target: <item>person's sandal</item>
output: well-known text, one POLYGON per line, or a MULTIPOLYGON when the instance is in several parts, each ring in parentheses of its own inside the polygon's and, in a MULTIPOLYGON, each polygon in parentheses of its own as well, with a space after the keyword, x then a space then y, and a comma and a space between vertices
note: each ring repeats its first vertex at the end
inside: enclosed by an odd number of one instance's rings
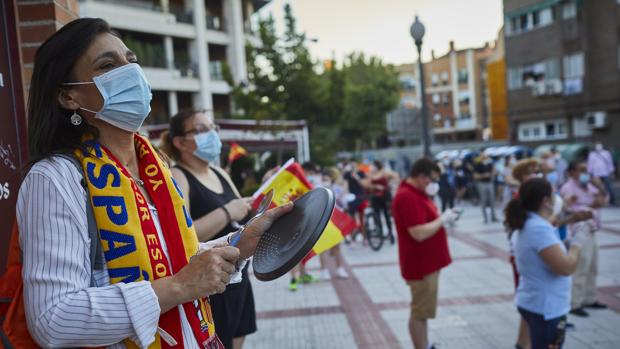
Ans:
POLYGON ((584 306, 585 308, 596 309, 607 309, 607 307, 605 304, 599 303, 598 301, 593 303, 585 305, 584 306))
POLYGON ((572 309, 569 313, 580 317, 587 317, 590 315, 581 307, 580 308, 572 309))

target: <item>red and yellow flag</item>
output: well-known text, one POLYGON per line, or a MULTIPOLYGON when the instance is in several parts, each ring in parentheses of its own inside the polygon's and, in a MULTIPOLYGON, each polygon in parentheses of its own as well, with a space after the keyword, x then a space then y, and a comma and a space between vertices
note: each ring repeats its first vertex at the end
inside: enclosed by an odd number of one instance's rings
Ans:
MULTIPOLYGON (((274 196, 270 207, 280 206, 296 199, 312 189, 312 185, 307 179, 300 165, 291 158, 281 167, 279 171, 263 184, 259 190, 254 195, 254 201, 253 205, 256 209, 264 196, 270 189, 274 189, 274 196)), ((351 233, 356 227, 355 221, 349 216, 338 208, 335 208, 331 218, 325 230, 309 254, 304 258, 304 262, 312 257, 332 248, 341 242, 345 236, 351 233)))
POLYGON ((240 158, 246 155, 247 155, 247 151, 237 143, 233 142, 230 146, 230 149, 228 157, 228 163, 230 164, 240 158))

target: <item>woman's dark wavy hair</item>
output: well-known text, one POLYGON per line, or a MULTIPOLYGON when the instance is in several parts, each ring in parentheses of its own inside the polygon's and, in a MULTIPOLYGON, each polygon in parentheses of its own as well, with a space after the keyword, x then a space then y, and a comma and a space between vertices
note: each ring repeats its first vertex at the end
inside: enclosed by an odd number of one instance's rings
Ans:
POLYGON ((185 123, 197 114, 203 112, 202 110, 194 109, 186 109, 179 112, 170 118, 168 130, 165 130, 160 136, 160 144, 159 148, 169 157, 176 161, 181 160, 181 151, 174 145, 173 141, 174 137, 185 135, 185 123))
POLYGON ((81 124, 77 126, 71 124, 70 117, 74 111, 63 109, 57 99, 62 87, 62 83, 75 81, 73 74, 73 70, 76 63, 83 55, 99 34, 106 33, 114 34, 106 21, 98 18, 82 18, 73 21, 64 26, 43 43, 37 51, 35 56, 33 73, 30 86, 28 105, 28 140, 30 164, 58 153, 70 153, 75 149, 82 148, 82 137, 87 133, 97 138, 99 134, 97 129, 91 125, 83 118, 81 124))
POLYGON ((507 205, 504 210, 505 218, 504 225, 509 234, 516 230, 522 229, 527 219, 527 212, 537 212, 540 208, 544 198, 552 196, 553 191, 551 185, 545 178, 531 178, 519 186, 519 198, 513 198, 507 205))

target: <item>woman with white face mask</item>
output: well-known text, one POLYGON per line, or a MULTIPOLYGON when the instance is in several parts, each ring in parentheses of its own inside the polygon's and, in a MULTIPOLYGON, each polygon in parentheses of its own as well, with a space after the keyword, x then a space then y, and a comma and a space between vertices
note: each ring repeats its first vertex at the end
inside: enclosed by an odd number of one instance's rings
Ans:
POLYGON ((566 248, 551 222, 562 209, 562 203, 553 192, 550 183, 541 177, 528 180, 519 187, 519 197, 511 200, 505 210, 505 227, 516 234, 515 243, 516 264, 520 274, 518 287, 515 298, 515 302, 519 311, 529 328, 532 349, 561 348, 564 341, 566 317, 570 309, 571 287, 571 275, 576 270, 581 248, 591 232, 584 230, 576 233, 570 242, 570 248, 566 248))
MULTIPOLYGON (((219 161, 222 145, 216 124, 202 110, 186 110, 178 113, 170 119, 169 130, 161 135, 161 147, 176 163, 171 172, 182 192, 187 194, 184 198, 200 241, 207 241, 220 238, 236 230, 237 223, 245 223, 251 211, 251 198, 242 198, 228 174, 216 165, 219 161)), ((247 267, 242 270, 242 282, 233 285, 229 285, 224 293, 210 297, 216 331, 226 348, 242 348, 245 335, 256 332, 256 316, 252 288, 248 278, 247 267)))
POLYGON ((277 217, 292 209, 292 204, 283 210, 273 209, 247 228, 236 248, 227 244, 232 234, 219 241, 216 246, 199 242, 183 201, 183 194, 173 180, 167 167, 148 140, 136 133, 150 112, 151 89, 134 53, 130 51, 104 20, 96 18, 80 18, 67 24, 43 43, 36 53, 28 103, 28 136, 31 165, 20 189, 16 208, 23 261, 22 274, 25 316, 30 334, 36 343, 28 347, 60 347, 159 348, 175 346, 181 348, 223 348, 213 325, 208 296, 223 292, 230 281, 239 275, 236 268, 254 253, 259 238, 277 217))

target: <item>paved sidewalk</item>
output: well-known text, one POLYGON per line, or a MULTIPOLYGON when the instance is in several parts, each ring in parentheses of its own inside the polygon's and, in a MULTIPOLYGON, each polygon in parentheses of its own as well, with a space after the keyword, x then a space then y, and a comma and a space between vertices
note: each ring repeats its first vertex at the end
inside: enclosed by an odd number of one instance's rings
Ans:
MULTIPOLYGON (((409 291, 400 276, 396 246, 386 245, 377 253, 358 243, 341 246, 351 278, 344 280, 323 281, 301 286, 296 293, 288 291, 288 276, 267 283, 253 280, 258 316, 258 332, 247 338, 245 348, 412 348, 407 328, 409 291)), ((438 317, 429 322, 430 340, 440 344, 440 349, 457 348, 514 348, 519 317, 513 304, 513 285, 511 268, 507 260, 507 240, 500 223, 484 224, 479 207, 467 206, 461 220, 450 234, 449 241, 454 263, 441 272, 438 317)), ((600 300, 611 306, 606 310, 592 310, 588 318, 568 317, 576 326, 576 331, 569 331, 564 347, 568 349, 587 348, 620 348, 620 208, 605 208, 603 215, 604 229, 597 234, 600 247, 598 284, 600 300)), ((309 262, 309 269, 318 276, 318 257, 309 262)), ((334 276, 334 267, 329 265, 334 276)))

